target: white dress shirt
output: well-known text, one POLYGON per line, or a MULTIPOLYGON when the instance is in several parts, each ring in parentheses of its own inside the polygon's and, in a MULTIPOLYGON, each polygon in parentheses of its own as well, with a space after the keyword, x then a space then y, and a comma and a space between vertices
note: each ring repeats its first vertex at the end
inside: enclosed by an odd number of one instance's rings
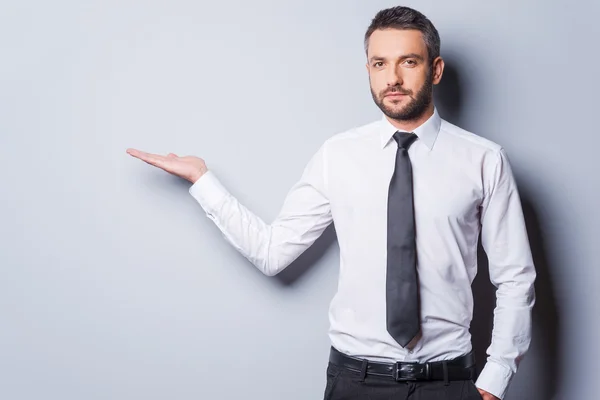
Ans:
POLYGON ((503 398, 520 360, 529 347, 531 332, 531 310, 535 300, 534 285, 535 273, 519 196, 506 152, 500 145, 442 120, 435 108, 434 114, 413 132, 419 137, 408 150, 412 166, 422 337, 411 351, 399 346, 386 330, 386 252, 388 188, 394 168, 397 145, 392 136, 397 129, 385 118, 335 135, 325 140, 307 164, 300 179, 291 187, 275 220, 268 224, 239 202, 220 182, 210 169, 190 187, 190 193, 233 246, 266 275, 273 276, 290 264, 317 239, 332 221, 335 225, 340 251, 340 264, 338 288, 329 310, 331 344, 342 353, 379 361, 435 361, 454 358, 471 351, 470 325, 473 309, 472 282, 477 272, 477 246, 479 233, 489 261, 489 277, 497 289, 497 303, 494 313, 494 326, 487 362, 476 383, 478 387, 503 398))

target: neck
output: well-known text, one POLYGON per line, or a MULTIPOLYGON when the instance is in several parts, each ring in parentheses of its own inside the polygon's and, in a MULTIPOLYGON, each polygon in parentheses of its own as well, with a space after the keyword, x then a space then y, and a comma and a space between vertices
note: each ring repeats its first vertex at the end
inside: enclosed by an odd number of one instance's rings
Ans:
POLYGON ((434 111, 434 106, 433 101, 427 108, 425 112, 421 116, 416 119, 412 120, 398 120, 390 118, 387 115, 385 116, 392 125, 400 130, 410 132, 417 128, 429 119, 433 115, 434 111))

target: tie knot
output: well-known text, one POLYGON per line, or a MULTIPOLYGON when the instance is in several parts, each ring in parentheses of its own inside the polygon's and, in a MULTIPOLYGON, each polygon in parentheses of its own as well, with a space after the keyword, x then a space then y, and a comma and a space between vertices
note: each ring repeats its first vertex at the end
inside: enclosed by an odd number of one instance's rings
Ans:
POLYGON ((399 147, 401 147, 407 150, 413 142, 417 139, 417 135, 411 132, 408 132, 396 131, 393 136, 399 147))

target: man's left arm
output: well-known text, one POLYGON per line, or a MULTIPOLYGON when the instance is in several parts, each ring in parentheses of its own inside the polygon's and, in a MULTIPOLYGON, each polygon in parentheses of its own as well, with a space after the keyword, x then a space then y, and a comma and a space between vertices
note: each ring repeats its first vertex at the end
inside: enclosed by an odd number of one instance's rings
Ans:
POLYGON ((486 193, 481 209, 481 241, 489 261, 489 273, 491 282, 497 287, 492 337, 491 343, 487 350, 488 357, 486 364, 476 382, 477 387, 503 400, 520 361, 528 349, 531 339, 531 311, 535 301, 534 281, 536 276, 526 229, 520 198, 506 151, 502 147, 484 169, 486 193))

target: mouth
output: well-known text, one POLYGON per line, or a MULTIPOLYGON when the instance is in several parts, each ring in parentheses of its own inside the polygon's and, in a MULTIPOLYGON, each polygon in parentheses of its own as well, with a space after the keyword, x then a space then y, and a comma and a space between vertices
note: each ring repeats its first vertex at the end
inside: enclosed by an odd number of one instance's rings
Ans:
POLYGON ((400 98, 406 96, 408 96, 409 95, 397 92, 392 92, 387 94, 383 97, 400 98))
POLYGON ((382 97, 392 100, 398 100, 403 99, 403 98, 408 96, 407 94, 397 93, 389 93, 382 97))

